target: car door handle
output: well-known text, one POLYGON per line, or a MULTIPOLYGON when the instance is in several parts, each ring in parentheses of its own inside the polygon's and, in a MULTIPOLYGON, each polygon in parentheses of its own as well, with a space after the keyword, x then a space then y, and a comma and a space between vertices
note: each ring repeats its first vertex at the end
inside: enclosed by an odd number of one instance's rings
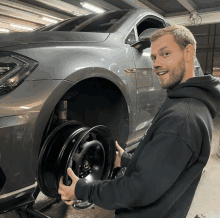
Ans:
POLYGON ((136 73, 136 69, 127 69, 123 71, 127 72, 125 73, 136 73))

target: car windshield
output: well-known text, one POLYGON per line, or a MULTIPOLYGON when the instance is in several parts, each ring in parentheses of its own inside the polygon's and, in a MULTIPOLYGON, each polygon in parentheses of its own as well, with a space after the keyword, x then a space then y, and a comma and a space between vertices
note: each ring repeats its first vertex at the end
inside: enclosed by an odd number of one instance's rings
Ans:
POLYGON ((73 30, 73 31, 82 32, 110 32, 113 27, 120 25, 120 23, 124 20, 123 18, 127 17, 124 15, 128 14, 129 11, 116 11, 112 12, 109 12, 99 16, 97 16, 88 20, 88 21, 83 23, 74 29, 73 30))
POLYGON ((70 18, 69 19, 65 19, 65 20, 55 24, 51 24, 47 26, 41 27, 34 30, 35 31, 50 31, 56 27, 69 22, 69 21, 73 19, 70 18))
POLYGON ((118 26, 119 26, 126 16, 125 16, 130 11, 116 11, 112 12, 108 12, 104 14, 99 15, 95 14, 91 14, 74 18, 69 19, 61 22, 57 24, 55 24, 35 30, 36 31, 64 31, 85 32, 109 32, 114 28, 118 26))

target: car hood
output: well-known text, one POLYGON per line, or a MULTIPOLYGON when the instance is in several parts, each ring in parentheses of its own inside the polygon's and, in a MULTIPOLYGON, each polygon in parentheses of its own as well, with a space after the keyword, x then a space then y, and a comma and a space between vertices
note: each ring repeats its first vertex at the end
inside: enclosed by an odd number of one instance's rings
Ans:
POLYGON ((100 42, 105 41, 109 35, 109 33, 105 33, 85 32, 24 32, 15 32, 17 33, 4 34, 0 34, 0 48, 18 45, 25 44, 30 44, 34 43, 35 44, 49 42, 73 42, 71 41, 78 42, 100 42))

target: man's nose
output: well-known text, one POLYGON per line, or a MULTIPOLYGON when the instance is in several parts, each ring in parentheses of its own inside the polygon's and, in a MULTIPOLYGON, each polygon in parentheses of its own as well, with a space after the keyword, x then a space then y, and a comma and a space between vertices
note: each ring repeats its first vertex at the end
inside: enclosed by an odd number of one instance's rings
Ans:
POLYGON ((161 60, 158 58, 156 58, 153 63, 153 67, 156 69, 161 66, 161 60))

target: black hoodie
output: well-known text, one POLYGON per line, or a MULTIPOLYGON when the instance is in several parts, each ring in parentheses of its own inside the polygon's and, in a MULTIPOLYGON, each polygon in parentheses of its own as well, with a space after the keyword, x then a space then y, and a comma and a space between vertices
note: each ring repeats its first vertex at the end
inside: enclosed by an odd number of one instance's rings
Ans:
POLYGON ((193 77, 176 86, 171 90, 167 90, 167 97, 164 103, 154 118, 148 130, 143 137, 133 155, 123 152, 121 166, 127 168, 124 176, 112 180, 96 181, 88 183, 81 179, 77 182, 75 192, 77 198, 84 201, 85 200, 105 209, 111 210, 115 210, 115 218, 181 218, 186 217, 202 173, 202 171, 208 161, 213 130, 213 119, 220 113, 220 79, 209 75, 198 77, 193 77))

